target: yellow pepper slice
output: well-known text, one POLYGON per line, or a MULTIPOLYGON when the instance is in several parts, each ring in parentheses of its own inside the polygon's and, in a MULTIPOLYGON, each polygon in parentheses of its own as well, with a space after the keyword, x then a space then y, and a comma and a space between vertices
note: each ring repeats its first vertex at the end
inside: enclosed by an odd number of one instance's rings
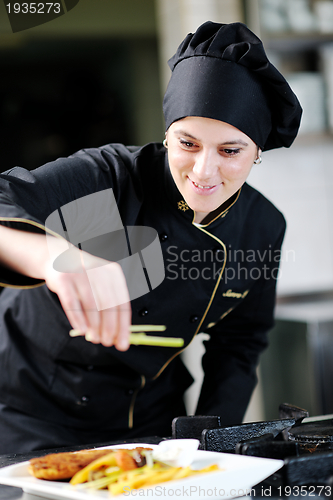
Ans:
POLYGON ((74 485, 82 483, 88 481, 89 473, 92 470, 94 470, 104 465, 107 466, 116 466, 117 464, 115 456, 116 454, 115 450, 114 450, 108 454, 101 457, 95 460, 83 469, 75 474, 70 481, 70 484, 74 485))

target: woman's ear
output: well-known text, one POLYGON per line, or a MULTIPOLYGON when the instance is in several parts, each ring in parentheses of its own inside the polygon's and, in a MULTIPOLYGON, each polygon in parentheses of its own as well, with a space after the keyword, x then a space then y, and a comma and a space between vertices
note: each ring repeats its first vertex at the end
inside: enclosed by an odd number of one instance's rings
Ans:
POLYGON ((254 159, 254 164, 260 164, 262 162, 262 158, 261 155, 262 151, 260 147, 258 145, 257 150, 257 155, 255 161, 254 159))

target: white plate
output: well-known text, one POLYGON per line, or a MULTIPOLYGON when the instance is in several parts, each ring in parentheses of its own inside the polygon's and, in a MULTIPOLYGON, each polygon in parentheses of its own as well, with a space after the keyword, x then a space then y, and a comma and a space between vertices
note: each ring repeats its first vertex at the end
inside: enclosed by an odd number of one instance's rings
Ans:
MULTIPOLYGON (((28 493, 52 499, 95 500, 104 500, 114 498, 120 499, 137 497, 150 499, 178 497, 182 498, 188 497, 192 500, 200 500, 204 498, 217 499, 229 499, 242 496, 249 495, 251 488, 281 468, 285 462, 279 460, 197 450, 191 467, 199 469, 216 462, 224 470, 163 483, 154 487, 141 488, 130 492, 126 489, 122 495, 112 496, 107 490, 93 491, 82 490, 63 482, 47 481, 34 478, 28 472, 28 461, 0 469, 0 483, 21 488, 28 493)), ((137 443, 117 446, 111 446, 106 448, 134 448, 138 446, 155 448, 155 445, 137 443)))

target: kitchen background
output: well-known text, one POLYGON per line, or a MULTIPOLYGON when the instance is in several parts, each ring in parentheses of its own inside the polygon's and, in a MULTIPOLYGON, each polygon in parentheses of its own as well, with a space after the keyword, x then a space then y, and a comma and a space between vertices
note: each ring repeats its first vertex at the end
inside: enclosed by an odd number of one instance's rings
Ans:
MULTIPOLYGON (((265 194, 285 215, 288 227, 283 250, 276 313, 276 326, 270 334, 271 346, 264 355, 258 370, 259 383, 246 416, 246 421, 278 418, 278 403, 287 402, 309 409, 311 415, 333 412, 333 294, 333 15, 333 0, 80 0, 78 4, 65 15, 45 24, 12 34, 4 3, 0 3, 0 173, 17 165, 32 169, 59 156, 68 155, 83 147, 98 146, 108 142, 135 144, 162 140, 164 135, 161 101, 169 75, 167 61, 185 35, 207 20, 227 23, 237 21, 245 22, 263 41, 271 59, 287 78, 300 100, 304 110, 300 135, 290 150, 278 150, 264 153, 262 165, 254 166, 248 182, 265 194)), ((197 367, 203 350, 201 334, 183 356, 196 381, 187 394, 188 411, 193 413, 202 376, 197 367)))

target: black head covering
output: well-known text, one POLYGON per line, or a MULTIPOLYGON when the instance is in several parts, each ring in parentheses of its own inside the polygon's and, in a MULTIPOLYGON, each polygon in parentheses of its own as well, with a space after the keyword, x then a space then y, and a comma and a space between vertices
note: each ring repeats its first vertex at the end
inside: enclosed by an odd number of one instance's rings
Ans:
POLYGON ((164 97, 163 107, 167 130, 174 121, 189 116, 198 116, 216 119, 231 124, 246 134, 263 150, 267 150, 284 146, 289 147, 295 139, 299 128, 302 110, 298 100, 283 76, 268 60, 261 40, 242 23, 225 24, 206 22, 198 28, 194 34, 188 34, 168 63, 172 71, 172 75, 164 97))

